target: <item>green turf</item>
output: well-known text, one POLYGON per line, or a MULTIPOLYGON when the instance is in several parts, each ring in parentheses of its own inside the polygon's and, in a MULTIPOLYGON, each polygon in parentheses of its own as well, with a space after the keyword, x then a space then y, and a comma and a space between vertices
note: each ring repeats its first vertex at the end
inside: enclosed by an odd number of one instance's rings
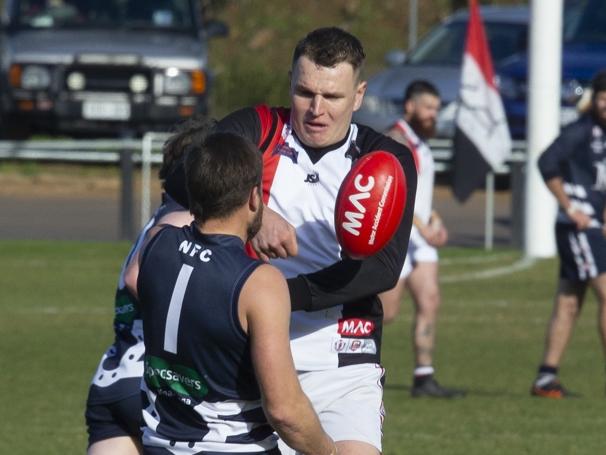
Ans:
MULTIPOLYGON (((506 250, 488 253, 478 250, 449 248, 442 253, 443 305, 438 332, 437 371, 440 382, 469 389, 468 398, 453 401, 413 400, 408 396, 412 369, 409 331, 412 305, 405 301, 399 319, 385 329, 383 363, 387 370, 385 401, 387 412, 384 429, 384 454, 603 454, 605 424, 604 363, 596 332, 594 299, 589 297, 561 370, 566 385, 583 394, 583 398, 559 402, 531 398, 528 393, 542 349, 543 335, 551 304, 557 266, 554 260, 540 261, 528 269, 499 277, 473 279, 474 274, 509 265, 520 259, 518 252, 506 250)), ((84 454, 86 440, 83 413, 88 383, 99 357, 111 341, 112 301, 117 274, 128 247, 125 243, 0 242, 0 339, 2 343, 0 358, 0 401, 2 405, 0 432, 0 454, 84 454)))

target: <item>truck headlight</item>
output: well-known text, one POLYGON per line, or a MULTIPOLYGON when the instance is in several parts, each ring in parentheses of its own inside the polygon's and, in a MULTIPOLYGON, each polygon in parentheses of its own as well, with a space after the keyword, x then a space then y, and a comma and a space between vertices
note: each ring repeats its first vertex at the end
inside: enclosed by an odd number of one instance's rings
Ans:
POLYGON ((36 90, 48 88, 51 82, 51 75, 49 69, 43 66, 37 65, 12 65, 9 71, 9 76, 10 84, 15 87, 19 87, 30 90, 36 90))
POLYGON ((168 68, 165 73, 164 82, 164 93, 171 95, 185 95, 190 93, 191 85, 191 80, 189 74, 180 70, 176 68, 168 68))
POLYGON ((178 68, 172 67, 166 70, 164 76, 164 86, 163 93, 170 95, 177 95, 200 94, 204 93, 206 89, 206 78, 205 74, 202 70, 186 71, 179 70, 178 68))
POLYGON ((140 74, 134 74, 129 81, 129 86, 130 90, 134 93, 142 93, 146 91, 149 85, 148 80, 144 75, 140 74))
POLYGON ((66 81, 67 87, 71 90, 76 91, 80 91, 84 89, 86 85, 86 79, 83 73, 77 71, 73 71, 67 76, 66 81))

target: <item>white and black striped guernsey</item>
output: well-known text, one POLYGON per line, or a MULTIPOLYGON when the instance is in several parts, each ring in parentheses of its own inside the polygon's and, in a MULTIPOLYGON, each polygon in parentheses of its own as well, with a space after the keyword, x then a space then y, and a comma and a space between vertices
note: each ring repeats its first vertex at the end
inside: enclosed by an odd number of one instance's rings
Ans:
POLYGON ((237 304, 242 286, 261 261, 251 259, 245 252, 243 242, 238 237, 227 235, 203 235, 192 225, 183 228, 165 227, 157 234, 143 252, 138 281, 138 288, 142 311, 146 347, 144 381, 143 414, 146 425, 143 440, 146 446, 164 447, 164 453, 183 454, 243 453, 270 453, 275 450, 277 438, 265 417, 251 360, 249 341, 239 322, 237 304))

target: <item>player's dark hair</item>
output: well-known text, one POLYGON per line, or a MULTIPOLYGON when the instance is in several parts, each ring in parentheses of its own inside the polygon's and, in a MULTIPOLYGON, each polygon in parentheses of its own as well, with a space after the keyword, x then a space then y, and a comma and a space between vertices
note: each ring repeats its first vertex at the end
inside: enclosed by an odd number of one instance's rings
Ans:
POLYGON ((162 186, 165 192, 184 208, 188 208, 188 200, 185 182, 184 159, 188 148, 193 145, 199 145, 203 143, 205 139, 213 130, 216 124, 216 120, 198 116, 194 116, 183 122, 176 125, 171 136, 166 141, 163 146, 163 160, 162 165, 159 171, 159 177, 162 182, 162 186))
POLYGON ((594 97, 596 93, 606 91, 606 70, 601 70, 593 77, 591 85, 592 91, 594 95, 594 97))
POLYGON ((247 139, 232 133, 213 133, 207 137, 202 144, 190 146, 185 159, 185 169, 186 183, 189 200, 189 209, 199 223, 212 219, 226 218, 247 202, 252 188, 261 185, 262 167, 261 154, 255 145, 247 139))
POLYGON ((319 28, 311 32, 298 42, 294 50, 292 62, 293 67, 301 56, 305 56, 318 65, 325 67, 333 67, 340 63, 345 62, 351 64, 356 74, 358 74, 365 60, 365 54, 361 42, 353 35, 337 27, 327 27, 323 28, 319 28))
POLYGON ((439 92, 435 85, 428 81, 419 79, 411 82, 407 87, 404 94, 404 103, 416 97, 421 95, 428 94, 435 96, 439 98, 440 96, 439 92))

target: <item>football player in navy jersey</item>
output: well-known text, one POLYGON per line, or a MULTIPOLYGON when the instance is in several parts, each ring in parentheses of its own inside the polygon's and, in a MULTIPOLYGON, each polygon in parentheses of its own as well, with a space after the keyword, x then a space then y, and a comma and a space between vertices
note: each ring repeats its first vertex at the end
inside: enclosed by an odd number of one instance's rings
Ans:
POLYGON ((156 226, 150 229, 147 242, 127 269, 125 278, 128 289, 140 300, 145 334, 145 356, 143 417, 145 421, 143 440, 145 454, 179 454, 256 453, 279 454, 274 428, 284 441, 300 453, 319 455, 337 454, 336 445, 323 430, 309 401, 302 391, 294 367, 289 342, 290 301, 286 281, 277 268, 248 256, 244 245, 259 230, 263 208, 261 193, 262 162, 257 147, 240 136, 228 133, 217 133, 209 136, 202 145, 192 144, 188 148, 184 174, 194 222, 188 227, 156 226))
POLYGON ((85 414, 88 433, 88 455, 136 455, 140 453, 141 428, 142 423, 141 412, 140 384, 143 373, 143 358, 144 348, 141 316, 138 300, 125 288, 124 271, 140 247, 148 230, 156 224, 188 225, 193 219, 190 213, 184 207, 188 205, 185 187, 171 177, 176 171, 180 174, 182 153, 185 146, 193 142, 201 142, 214 123, 198 118, 193 118, 178 126, 163 147, 163 162, 159 172, 159 177, 163 183, 162 203, 138 236, 124 262, 119 278, 115 297, 114 342, 104 354, 92 379, 88 394, 85 414))
POLYGON ((548 188, 556 198, 559 208, 555 225, 557 248, 560 259, 559 281, 553 310, 546 334, 545 349, 537 377, 531 388, 531 395, 550 398, 563 398, 576 395, 563 387, 558 377, 558 368, 583 303, 586 290, 588 286, 594 290, 598 301, 598 325, 603 349, 606 355, 606 150, 606 71, 602 71, 595 76, 592 82, 591 108, 587 114, 563 130, 559 136, 545 151, 539 159, 539 168, 548 188))

